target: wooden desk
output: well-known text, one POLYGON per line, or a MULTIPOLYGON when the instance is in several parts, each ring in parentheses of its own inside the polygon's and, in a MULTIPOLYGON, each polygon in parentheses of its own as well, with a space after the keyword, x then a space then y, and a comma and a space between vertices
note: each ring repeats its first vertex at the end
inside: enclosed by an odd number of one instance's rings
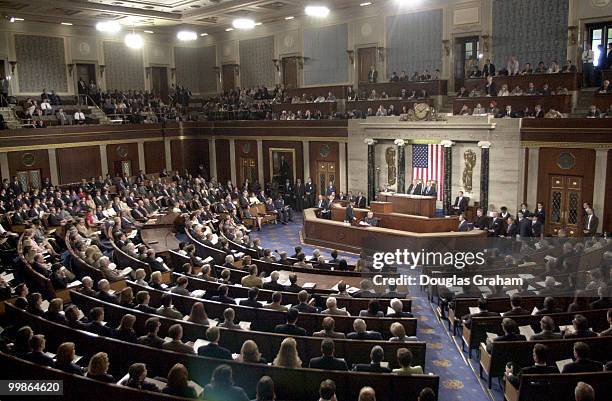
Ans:
POLYGON ((570 113, 572 105, 571 95, 559 95, 541 96, 508 96, 486 97, 456 98, 453 99, 453 114, 459 114, 463 105, 467 105, 471 112, 478 103, 487 110, 491 102, 496 101, 498 110, 503 111, 507 105, 511 105, 514 112, 523 111, 527 106, 531 112, 537 104, 541 105, 543 110, 546 112, 553 108, 562 113, 570 113))
POLYGON ((378 93, 385 92, 388 96, 399 97, 402 89, 406 89, 407 92, 425 90, 429 96, 442 96, 447 95, 447 80, 432 80, 428 81, 406 81, 377 83, 359 83, 359 91, 360 95, 364 91, 369 95, 373 89, 378 93))
POLYGON ((412 232, 380 227, 367 227, 353 226, 338 221, 316 218, 315 209, 306 209, 304 213, 304 228, 302 232, 305 243, 358 253, 363 251, 369 254, 381 251, 393 251, 397 249, 425 249, 433 251, 482 250, 486 245, 486 232, 477 230, 466 232, 447 232, 425 233, 412 232))
POLYGON ((352 85, 332 85, 330 86, 322 86, 299 88, 292 88, 286 89, 286 95, 291 98, 297 96, 301 98, 303 94, 314 97, 323 96, 327 98, 330 91, 337 99, 345 99, 347 90, 352 85))
MULTIPOLYGON (((378 227, 404 231, 408 231, 416 233, 431 233, 450 232, 456 230, 459 224, 458 216, 435 218, 397 213, 375 213, 373 216, 379 219, 378 227)), ((346 208, 338 206, 331 209, 332 215, 332 220, 341 222, 344 221, 346 208)), ((368 209, 360 209, 354 208, 355 217, 359 220, 366 216, 368 209)))
POLYGON ((299 111, 301 111, 303 115, 308 109, 312 113, 319 111, 325 116, 331 115, 335 113, 337 109, 337 102, 326 102, 316 103, 313 102, 309 103, 290 103, 272 104, 272 111, 279 114, 284 111, 296 113, 299 111))
MULTIPOLYGON (((553 91, 559 86, 565 87, 570 91, 578 91, 581 85, 581 73, 559 73, 555 74, 536 74, 512 76, 497 76, 493 77, 493 81, 496 85, 498 91, 503 84, 507 84, 510 91, 518 84, 524 91, 532 81, 537 88, 541 88, 544 84, 548 84, 553 91)), ((486 85, 486 78, 472 78, 464 80, 464 86, 468 92, 476 88, 484 89, 486 85)))
POLYGON ((346 101, 346 111, 358 110, 365 114, 368 110, 368 108, 372 108, 374 114, 378 108, 381 104, 386 110, 392 104, 397 113, 401 113, 404 106, 409 110, 414 108, 414 105, 420 103, 426 103, 432 106, 433 104, 433 99, 428 98, 426 99, 420 99, 408 100, 396 99, 372 100, 346 101))
POLYGON ((605 113, 612 104, 612 94, 595 94, 593 97, 593 103, 601 112, 605 113))
POLYGON ((435 216, 436 204, 436 196, 409 195, 405 194, 389 193, 379 192, 376 200, 389 202, 393 204, 393 212, 398 213, 430 217, 435 216))

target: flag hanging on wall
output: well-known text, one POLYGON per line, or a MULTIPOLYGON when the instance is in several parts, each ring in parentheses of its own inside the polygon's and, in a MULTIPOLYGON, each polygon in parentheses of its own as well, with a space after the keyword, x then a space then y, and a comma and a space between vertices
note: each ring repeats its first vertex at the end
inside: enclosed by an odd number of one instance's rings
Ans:
POLYGON ((412 175, 413 179, 420 179, 423 183, 423 187, 425 187, 427 181, 432 180, 436 181, 437 196, 438 200, 442 200, 444 173, 444 147, 439 144, 412 144, 412 175))

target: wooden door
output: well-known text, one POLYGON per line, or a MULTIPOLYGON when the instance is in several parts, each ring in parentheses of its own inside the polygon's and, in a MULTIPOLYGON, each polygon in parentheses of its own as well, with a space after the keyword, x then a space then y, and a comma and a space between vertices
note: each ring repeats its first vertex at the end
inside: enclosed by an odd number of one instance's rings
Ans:
MULTIPOLYGON (((358 74, 359 82, 362 83, 368 82, 368 74, 372 66, 377 66, 377 51, 376 47, 369 47, 367 48, 362 48, 358 49, 358 74)), ((379 71, 379 81, 381 75, 379 71)))
POLYGON ((549 204, 547 208, 546 227, 546 233, 556 235, 560 228, 564 228, 569 236, 576 236, 580 235, 580 226, 581 226, 584 212, 582 208, 582 177, 555 175, 550 175, 550 189, 549 204))
POLYGON ((239 163, 240 167, 239 172, 238 182, 237 186, 241 186, 247 178, 249 181, 249 183, 253 183, 254 181, 258 179, 257 163, 255 159, 247 157, 240 157, 239 163))
POLYGON ((26 191, 33 189, 37 189, 41 188, 42 180, 42 175, 40 169, 33 169, 31 170, 25 170, 17 171, 16 175, 18 179, 22 184, 26 191))
POLYGON ((152 89, 155 94, 160 96, 160 97, 166 104, 168 101, 168 84, 167 67, 152 67, 151 74, 152 89))
POLYGON ((286 89, 287 88, 298 88, 298 62, 297 57, 286 57, 282 59, 282 81, 286 89))
POLYGON ((464 37, 456 39, 455 43, 454 66, 455 91, 458 91, 464 84, 465 79, 469 73, 472 65, 474 64, 478 65, 479 61, 478 57, 479 51, 479 39, 476 35, 475 37, 464 37))
POLYGON ((78 81, 81 77, 88 85, 92 81, 97 84, 97 81, 95 71, 95 65, 90 63, 84 64, 79 62, 76 66, 76 74, 74 75, 75 79, 75 86, 78 81))
POLYGON ((233 65, 222 65, 222 75, 223 91, 226 92, 231 90, 236 87, 236 67, 233 65))
POLYGON ((317 177, 319 193, 324 195, 327 187, 330 181, 333 182, 337 190, 339 190, 338 185, 337 167, 335 162, 317 162, 317 177))

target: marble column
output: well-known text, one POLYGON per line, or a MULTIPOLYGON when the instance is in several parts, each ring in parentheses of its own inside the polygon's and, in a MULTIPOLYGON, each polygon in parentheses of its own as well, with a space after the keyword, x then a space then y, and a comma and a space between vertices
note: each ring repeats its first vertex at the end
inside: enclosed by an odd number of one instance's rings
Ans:
POLYGON ((537 206, 538 177, 539 171, 539 148, 529 148, 529 151, 527 167, 527 181, 525 185, 527 186, 527 200, 528 205, 533 211, 537 206))
POLYGON ((340 173, 339 175, 340 179, 340 183, 339 190, 346 193, 348 190, 348 176, 347 172, 346 153, 346 142, 338 142, 339 150, 339 167, 340 173))
POLYGON ((210 170, 209 174, 211 179, 213 178, 217 178, 216 152, 216 142, 214 137, 209 140, 209 158, 210 170))
POLYGON ((172 158, 171 143, 170 139, 165 139, 164 142, 164 150, 165 154, 166 170, 169 172, 173 171, 172 170, 172 158))
POLYGON ((263 148, 263 144, 262 140, 258 139, 257 142, 258 174, 258 180, 261 186, 264 187, 265 180, 264 173, 264 165, 263 148))
MULTIPOLYGON (((11 181, 8 159, 8 153, 6 152, 0 152, 0 170, 2 174, 2 179, 5 180, 5 179, 11 181)), ((59 184, 56 182, 51 182, 55 185, 59 184)))
POLYGON ((396 139, 394 142, 398 148, 397 152, 398 156, 397 183, 397 193, 405 193, 406 173, 406 165, 405 160, 406 162, 405 141, 402 139, 396 139))
POLYGON ((109 172, 108 166, 107 153, 106 145, 99 145, 100 157, 101 163, 101 167, 102 177, 106 176, 109 172))
POLYGON ((375 147, 376 141, 371 138, 367 138, 363 141, 368 145, 367 152, 367 174, 368 192, 367 194, 368 202, 374 201, 376 193, 375 182, 376 169, 375 162, 375 147))
POLYGON ((604 207, 606 196, 606 182, 612 178, 607 176, 608 154, 608 149, 596 149, 595 171, 594 182, 596 183, 593 195, 593 207, 601 222, 598 228, 598 232, 602 232, 604 224, 603 220, 604 212, 604 207), (597 183, 601 183, 601 185, 597 185, 597 183))
POLYGON ((145 153, 144 142, 140 141, 136 144, 138 144, 138 151, 139 169, 146 173, 146 166, 145 153))
POLYGON ((483 213, 486 215, 488 208, 489 175, 489 156, 491 143, 487 141, 481 141, 477 143, 481 150, 481 162, 480 185, 480 206, 483 210, 483 213))
POLYGON ((443 201, 443 207, 445 215, 450 215, 452 210, 452 147, 454 143, 449 140, 444 140, 440 143, 444 146, 444 174, 443 201))
POLYGON ((231 180, 234 185, 237 185, 237 174, 236 167, 235 146, 235 142, 234 138, 229 140, 230 166, 230 176, 231 180))
POLYGON ((303 165, 303 169, 304 173, 303 182, 306 182, 311 175, 310 174, 310 164, 309 145, 309 141, 307 140, 303 140, 302 143, 303 165))
POLYGON ((48 151, 49 160, 50 174, 51 183, 54 185, 59 185, 59 175, 57 161, 56 149, 51 147, 48 151))

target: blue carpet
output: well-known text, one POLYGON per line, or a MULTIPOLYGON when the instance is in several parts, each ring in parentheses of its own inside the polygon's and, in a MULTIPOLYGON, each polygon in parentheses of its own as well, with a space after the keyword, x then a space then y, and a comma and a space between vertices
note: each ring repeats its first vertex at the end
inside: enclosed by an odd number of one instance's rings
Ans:
MULTIPOLYGON (((413 300, 413 311, 419 319, 417 336, 422 340, 427 342, 426 365, 426 372, 435 374, 440 376, 439 401, 491 401, 490 397, 481 384, 477 376, 478 368, 478 362, 474 362, 474 371, 467 361, 467 355, 463 355, 454 340, 450 335, 443 321, 439 321, 425 293, 420 293, 417 288, 411 289, 413 300)), ((259 232, 252 232, 251 237, 260 239, 263 247, 280 250, 284 250, 291 254, 296 244, 301 244, 305 253, 310 255, 315 248, 301 243, 300 232, 302 225, 302 218, 296 214, 295 222, 284 225, 274 225, 266 226, 259 232)), ((347 258, 352 264, 357 259, 356 255, 341 252, 342 257, 347 258)), ((326 257, 328 257, 327 249, 319 248, 326 257)), ((416 274, 416 272, 408 270, 404 274, 416 274)), ((496 401, 503 401, 503 394, 502 398, 496 397, 496 401)))

